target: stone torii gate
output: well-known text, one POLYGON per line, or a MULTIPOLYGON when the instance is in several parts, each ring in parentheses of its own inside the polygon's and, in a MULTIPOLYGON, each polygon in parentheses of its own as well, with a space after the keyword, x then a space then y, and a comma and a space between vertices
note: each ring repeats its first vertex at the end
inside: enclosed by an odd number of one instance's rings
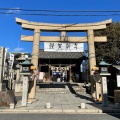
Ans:
MULTIPOLYGON (((32 30, 34 31, 34 35, 32 36, 21 36, 21 40, 31 42, 33 42, 32 57, 32 61, 31 61, 36 67, 38 70, 38 66, 39 50, 39 45, 40 41, 47 42, 45 41, 54 42, 60 42, 65 41, 64 37, 66 36, 66 32, 78 32, 83 31, 87 32, 87 37, 69 37, 67 38, 67 42, 88 42, 89 52, 88 51, 89 55, 90 74, 91 90, 91 94, 94 99, 96 99, 95 87, 95 83, 92 76, 93 76, 94 71, 92 71, 92 68, 96 66, 95 49, 94 42, 105 42, 107 41, 107 37, 106 36, 98 37, 94 37, 94 30, 96 30, 105 29, 107 24, 108 24, 112 23, 112 19, 107 20, 95 23, 79 24, 56 24, 46 23, 34 22, 25 20, 18 18, 16 18, 16 22, 21 25, 23 29, 32 30), (52 31, 61 32, 61 37, 56 36, 50 37, 52 36, 40 36, 40 32, 43 31, 52 31)), ((35 80, 31 83, 30 88, 31 89, 29 94, 29 98, 34 98, 35 96, 35 92, 36 80, 35 80)))

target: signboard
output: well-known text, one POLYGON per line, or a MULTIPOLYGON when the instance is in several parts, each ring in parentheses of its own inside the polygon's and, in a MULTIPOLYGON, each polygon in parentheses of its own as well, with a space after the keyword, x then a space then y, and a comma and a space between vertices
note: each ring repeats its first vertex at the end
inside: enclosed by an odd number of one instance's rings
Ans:
POLYGON ((39 80, 42 80, 44 75, 44 72, 39 72, 39 80))
POLYGON ((108 94, 107 87, 107 78, 106 77, 102 77, 102 92, 103 102, 102 100, 103 107, 107 107, 108 105, 108 97, 107 92, 108 94))
POLYGON ((117 74, 117 87, 120 87, 120 74, 117 74))
POLYGON ((28 77, 24 77, 23 82, 23 86, 22 99, 22 106, 27 106, 27 102, 28 90, 28 77))
POLYGON ((61 42, 44 42, 44 51, 48 51, 61 52, 84 52, 84 43, 73 43, 63 42, 65 43, 61 42))
POLYGON ((10 55, 9 60, 9 69, 12 69, 14 61, 14 54, 10 54, 12 53, 8 54, 10 55))
POLYGON ((102 77, 102 80, 103 92, 105 95, 107 92, 107 78, 106 77, 102 77))

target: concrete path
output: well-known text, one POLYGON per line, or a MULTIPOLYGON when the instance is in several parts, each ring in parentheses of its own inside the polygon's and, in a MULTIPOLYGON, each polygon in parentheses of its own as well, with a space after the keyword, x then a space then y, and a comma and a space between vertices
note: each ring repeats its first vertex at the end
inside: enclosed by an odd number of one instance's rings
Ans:
POLYGON ((27 107, 22 107, 21 104, 21 100, 18 102, 14 110, 18 110, 16 111, 22 110, 28 112, 57 112, 74 113, 79 113, 83 112, 88 113, 102 113, 102 108, 101 106, 97 104, 93 101, 92 100, 89 94, 82 93, 80 94, 64 93, 65 94, 57 93, 41 93, 37 92, 36 97, 36 98, 32 104, 28 104, 27 107), (46 103, 50 103, 51 104, 51 108, 49 109, 46 108, 46 103), (85 103, 86 106, 85 109, 81 109, 81 103, 85 103))
POLYGON ((21 107, 21 102, 20 100, 18 104, 17 104, 15 109, 20 110, 18 109, 31 110, 38 110, 43 111, 60 112, 79 112, 83 111, 84 113, 84 111, 93 112, 98 112, 96 113, 102 112, 101 109, 101 107, 92 101, 91 97, 87 94, 78 94, 66 93, 62 94, 58 93, 37 93, 35 101, 31 104, 27 104, 29 105, 26 107, 21 107), (85 109, 81 109, 81 103, 85 103, 86 104, 86 108, 85 109), (50 103, 51 104, 51 108, 49 109, 46 108, 46 103, 50 103))
POLYGON ((15 109, 1 108, 0 107, 0 112, 12 112, 35 113, 68 113, 77 114, 81 113, 83 114, 90 113, 92 114, 97 113, 101 113, 106 112, 113 113, 117 112, 116 113, 120 112, 120 109, 116 109, 114 105, 115 104, 109 103, 109 107, 103 109, 102 107, 102 103, 95 103, 92 99, 90 95, 85 93, 74 94, 70 92, 68 93, 42 93, 38 91, 36 93, 36 98, 35 98, 33 103, 29 104, 25 107, 22 107, 21 104, 21 99, 19 99, 16 106, 15 105, 15 109), (46 103, 50 103, 51 105, 50 109, 46 108, 46 103), (85 109, 81 108, 81 103, 85 103, 85 109))

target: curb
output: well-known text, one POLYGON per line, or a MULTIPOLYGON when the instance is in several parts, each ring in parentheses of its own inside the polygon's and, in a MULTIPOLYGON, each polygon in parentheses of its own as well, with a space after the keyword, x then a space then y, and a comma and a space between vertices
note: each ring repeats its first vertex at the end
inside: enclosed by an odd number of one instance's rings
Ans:
POLYGON ((14 112, 22 113, 26 113, 30 111, 28 110, 16 110, 12 109, 14 110, 9 109, 5 109, 7 110, 3 109, 2 108, 1 113, 7 113, 5 112, 10 113, 16 113, 14 112))
POLYGON ((29 110, 23 109, 0 109, 0 113, 57 113, 55 114, 60 113, 64 113, 68 114, 66 113, 71 114, 82 114, 80 113, 84 114, 82 113, 86 114, 91 113, 89 114, 99 113, 97 114, 106 113, 120 113, 120 109, 107 109, 103 110, 99 109, 76 109, 78 110, 72 109, 43 109, 33 110, 27 109, 29 110))
POLYGON ((2 109, 1 108, 0 113, 72 113, 70 114, 74 113, 73 114, 79 113, 77 114, 84 113, 92 113, 90 114, 95 113, 103 113, 102 110, 98 109, 94 110, 93 108, 93 110, 85 109, 81 109, 77 110, 73 109, 63 109, 65 110, 59 109, 44 109, 32 110, 18 109, 20 110, 16 109, 2 109))

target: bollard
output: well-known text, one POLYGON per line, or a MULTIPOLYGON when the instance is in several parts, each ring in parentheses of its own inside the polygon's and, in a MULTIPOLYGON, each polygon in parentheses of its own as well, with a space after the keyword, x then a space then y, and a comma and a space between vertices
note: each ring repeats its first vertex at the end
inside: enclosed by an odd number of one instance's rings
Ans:
POLYGON ((51 103, 46 103, 46 108, 49 109, 51 108, 51 103))
POLYGON ((14 109, 15 107, 14 103, 12 103, 8 104, 10 105, 10 109, 14 109))
POLYGON ((81 103, 81 109, 85 109, 86 107, 85 108, 85 103, 81 103))

